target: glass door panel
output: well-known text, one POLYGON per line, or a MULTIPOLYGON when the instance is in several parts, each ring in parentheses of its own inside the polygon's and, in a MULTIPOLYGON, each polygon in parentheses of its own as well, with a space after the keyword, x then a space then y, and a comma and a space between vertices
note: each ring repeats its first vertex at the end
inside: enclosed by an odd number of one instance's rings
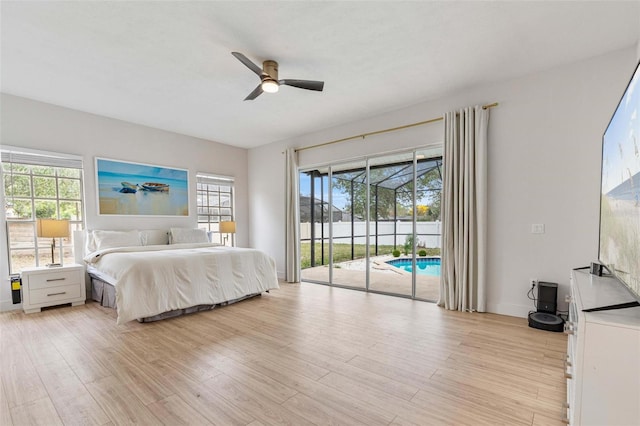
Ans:
POLYGON ((417 175, 416 227, 417 249, 416 290, 415 298, 433 301, 438 299, 439 295, 441 250, 441 228, 440 214, 442 195, 442 157, 427 159, 426 153, 418 152, 417 175))
POLYGON ((300 172, 300 241, 301 263, 301 276, 302 280, 326 283, 330 283, 329 268, 329 230, 328 225, 329 217, 327 208, 328 202, 328 177, 317 170, 300 172))
POLYGON ((379 157, 370 160, 369 166, 370 214, 370 230, 372 238, 371 242, 373 247, 369 267, 369 289, 374 291, 407 296, 412 296, 412 274, 410 270, 413 256, 413 247, 411 243, 413 236, 413 196, 411 191, 407 191, 406 185, 413 182, 413 153, 379 157))
POLYGON ((333 257, 332 284, 366 289, 366 271, 367 267, 366 250, 366 166, 366 161, 360 161, 347 164, 338 165, 331 168, 332 195, 331 200, 333 212, 332 217, 332 251, 333 257))

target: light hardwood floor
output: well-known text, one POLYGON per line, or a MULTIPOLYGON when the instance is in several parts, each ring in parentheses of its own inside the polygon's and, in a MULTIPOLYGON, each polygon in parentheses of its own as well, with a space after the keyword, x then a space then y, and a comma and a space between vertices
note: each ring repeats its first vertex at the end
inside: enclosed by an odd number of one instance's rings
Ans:
POLYGON ((304 283, 282 285, 278 291, 212 311, 148 324, 133 322, 117 327, 114 312, 95 303, 77 307, 62 307, 27 316, 20 312, 0 313, 0 424, 168 424, 267 425, 271 424, 418 425, 460 424, 551 425, 560 424, 566 389, 563 373, 566 340, 565 335, 528 328, 524 319, 496 315, 449 312, 429 303, 304 283))

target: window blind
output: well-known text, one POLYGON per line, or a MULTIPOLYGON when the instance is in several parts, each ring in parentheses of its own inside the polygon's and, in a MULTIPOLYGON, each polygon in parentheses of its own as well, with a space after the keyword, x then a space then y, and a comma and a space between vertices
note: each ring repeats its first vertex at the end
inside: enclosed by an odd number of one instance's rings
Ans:
POLYGON ((197 173, 197 183, 207 184, 228 186, 233 187, 234 185, 234 177, 215 175, 201 173, 197 173))
POLYGON ((0 150, 0 161, 7 163, 28 164, 33 165, 59 167, 82 169, 83 165, 82 157, 74 155, 51 152, 32 150, 24 148, 3 146, 0 150))

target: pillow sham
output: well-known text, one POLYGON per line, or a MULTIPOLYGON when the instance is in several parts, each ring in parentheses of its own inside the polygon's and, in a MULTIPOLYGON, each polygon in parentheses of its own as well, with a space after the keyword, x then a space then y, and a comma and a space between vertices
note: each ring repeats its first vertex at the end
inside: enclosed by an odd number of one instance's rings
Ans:
POLYGON ((206 231, 204 229, 192 228, 170 228, 170 244, 189 243, 204 243, 209 242, 206 231))
POLYGON ((145 246, 152 245, 165 245, 169 244, 169 232, 166 230, 144 230, 140 232, 140 236, 141 244, 145 246))
POLYGON ((91 253, 95 251, 96 251, 95 241, 94 238, 93 234, 93 230, 86 230, 84 242, 85 244, 85 248, 84 246, 85 253, 91 253))
POLYGON ((140 246, 141 244, 140 236, 138 230, 126 231, 117 231, 95 230, 92 233, 95 250, 99 250, 117 247, 123 247, 140 246))

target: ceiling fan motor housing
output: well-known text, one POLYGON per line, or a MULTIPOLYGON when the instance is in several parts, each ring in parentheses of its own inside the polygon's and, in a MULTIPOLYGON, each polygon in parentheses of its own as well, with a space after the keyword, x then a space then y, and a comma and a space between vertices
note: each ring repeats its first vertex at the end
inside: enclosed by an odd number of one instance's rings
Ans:
POLYGON ((272 79, 276 81, 278 81, 278 63, 275 61, 269 60, 267 60, 263 62, 263 71, 272 79))

